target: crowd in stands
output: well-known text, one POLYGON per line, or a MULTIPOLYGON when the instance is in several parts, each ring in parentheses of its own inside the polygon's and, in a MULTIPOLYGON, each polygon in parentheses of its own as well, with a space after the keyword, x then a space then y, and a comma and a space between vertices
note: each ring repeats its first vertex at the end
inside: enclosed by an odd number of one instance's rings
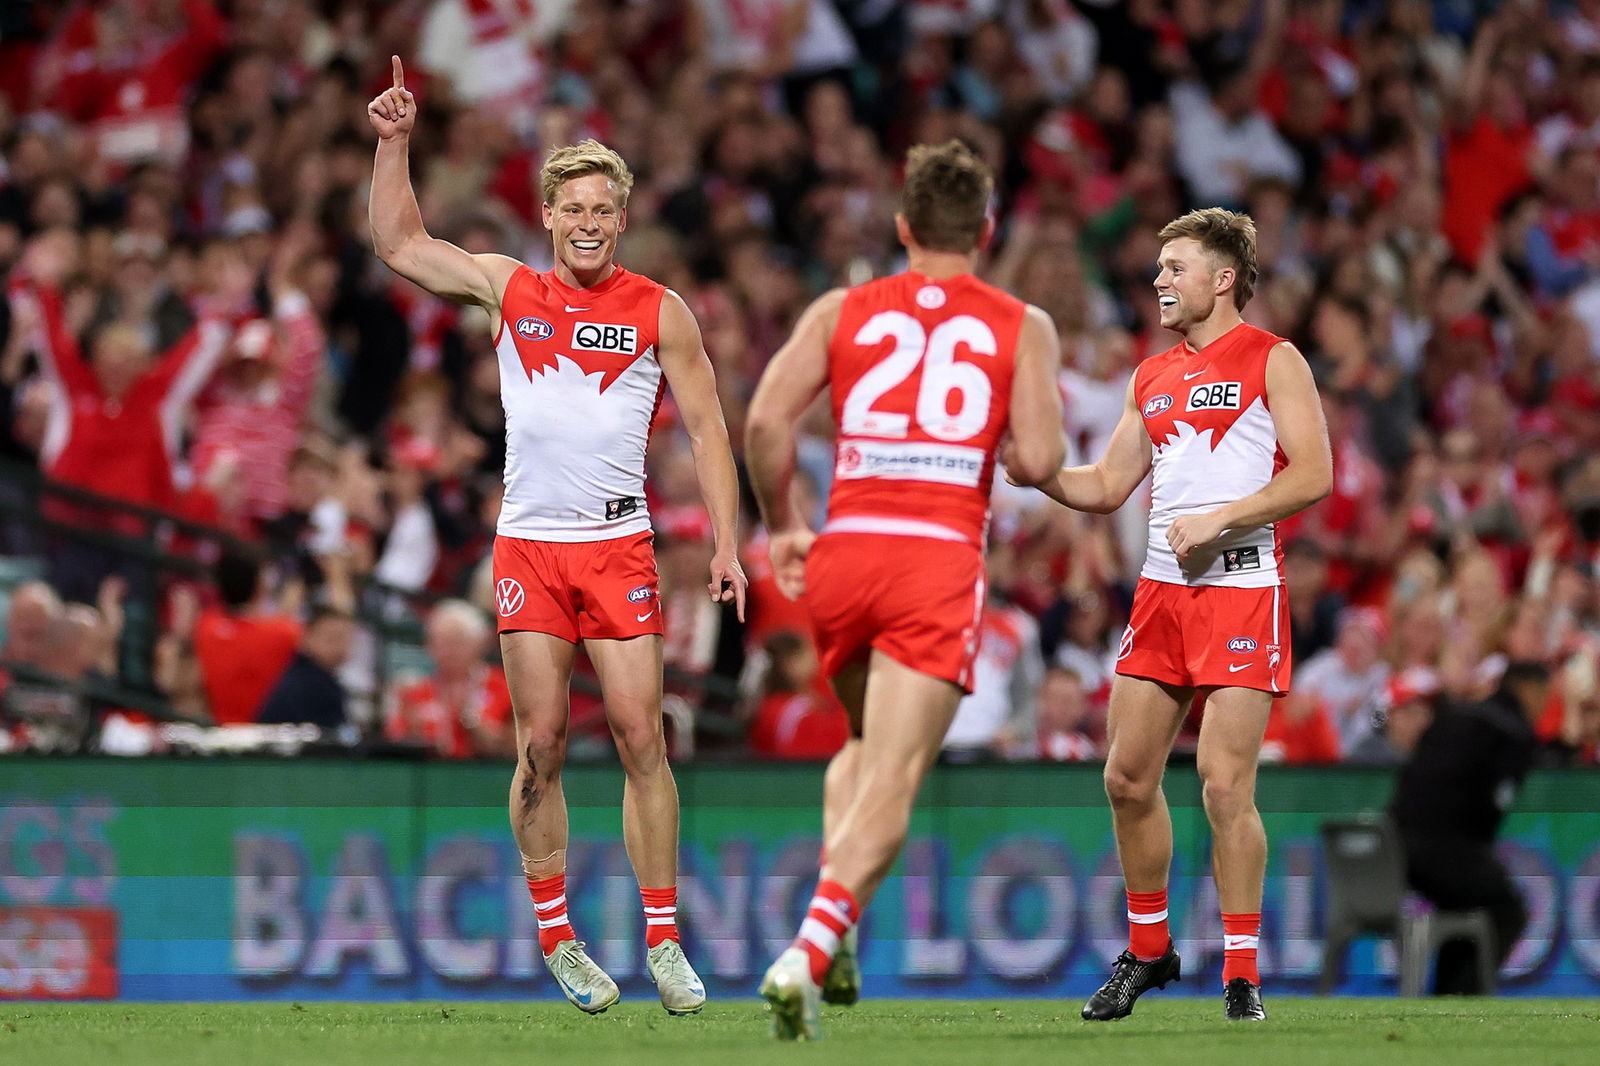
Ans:
MULTIPOLYGON (((0 261, 10 276, 0 323, 0 450, 63 481, 216 525, 255 547, 214 563, 215 582, 160 584, 155 676, 175 708, 226 723, 292 719, 301 708, 449 756, 503 756, 509 742, 505 680, 483 655, 491 648, 487 568, 504 448, 492 332, 482 311, 440 301, 386 270, 372 255, 364 213, 374 140, 363 110, 400 54, 421 107, 411 169, 427 226, 468 249, 551 263, 534 180, 546 150, 591 135, 622 151, 637 174, 620 261, 682 292, 699 319, 736 449, 756 376, 809 298, 898 269, 892 221, 900 160, 909 144, 964 137, 999 174, 988 278, 1049 311, 1061 333, 1069 462, 1096 459, 1116 421, 1132 367, 1176 339, 1159 327, 1151 286, 1159 226, 1194 205, 1247 209, 1259 228, 1261 274, 1246 319, 1295 341, 1316 372, 1334 445, 1334 494, 1282 528, 1294 622, 1295 692, 1275 708, 1265 756, 1291 764, 1402 759, 1438 700, 1483 696, 1508 661, 1540 660, 1561 672, 1541 734, 1556 762, 1596 762, 1600 547, 1600 3, 1385 0, 944 0, 32 0, 0 12, 0 261), (431 668, 416 680, 374 680, 371 600, 350 591, 372 579, 389 588, 376 613, 421 612, 431 668)), ((1091 759, 1103 754, 1106 696, 1146 533, 1138 498, 1113 517, 1079 515, 1004 484, 996 490, 981 682, 951 731, 951 757, 1091 759)), ((748 727, 748 748, 768 757, 822 757, 844 734, 805 637, 804 612, 777 595, 753 513, 743 523, 753 599, 746 627, 705 601, 709 528, 670 399, 662 408, 649 454, 671 687, 748 727)), ((105 560, 56 551, 41 581, 11 592, 0 658, 66 676, 115 671, 123 580, 105 560)), ((823 501, 833 465, 829 415, 819 406, 800 451, 807 488, 823 501)), ((8 704, 38 688, 12 677, 8 704)), ((576 731, 600 720, 579 700, 576 731)))

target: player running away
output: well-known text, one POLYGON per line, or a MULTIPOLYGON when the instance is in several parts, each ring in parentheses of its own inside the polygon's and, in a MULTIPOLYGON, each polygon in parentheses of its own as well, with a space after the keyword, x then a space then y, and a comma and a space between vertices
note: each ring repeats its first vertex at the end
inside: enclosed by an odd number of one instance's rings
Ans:
POLYGON ((1288 692, 1291 674, 1289 619, 1280 541, 1274 525, 1327 495, 1331 488, 1330 448, 1318 395, 1307 363, 1290 342, 1243 322, 1239 314, 1251 296, 1257 263, 1254 223, 1245 215, 1212 207, 1187 214, 1164 227, 1155 286, 1162 324, 1184 337, 1177 346, 1140 364, 1130 385, 1122 417, 1098 463, 1062 470, 1041 489, 1073 509, 1105 514, 1118 509, 1153 467, 1154 477, 1147 555, 1120 647, 1109 712, 1105 779, 1127 896, 1130 942, 1110 977, 1082 1009, 1084 1019, 1110 1020, 1128 1016, 1139 994, 1180 978, 1180 960, 1169 933, 1167 891, 1173 833, 1161 782, 1167 756, 1192 700, 1204 701, 1197 766, 1213 838, 1213 867, 1224 931, 1224 1015, 1231 1020, 1264 1020, 1256 956, 1267 842, 1254 799, 1257 760, 1272 701, 1288 692))
POLYGON ((626 775, 623 805, 624 841, 639 882, 646 925, 647 967, 666 1010, 677 1015, 700 1010, 705 989, 680 949, 676 918, 678 796, 667 761, 661 714, 663 633, 650 521, 643 492, 645 454, 652 414, 669 383, 688 433, 715 540, 708 593, 714 602, 733 602, 742 619, 746 581, 736 557, 737 481, 713 374, 693 316, 679 295, 614 263, 633 177, 621 157, 593 140, 553 151, 542 169, 543 219, 553 238, 555 267, 539 274, 509 256, 467 253, 426 233, 408 175, 408 138, 418 111, 396 56, 391 87, 368 104, 369 118, 379 137, 369 205, 374 248, 392 269, 438 296, 482 306, 494 321, 507 428, 506 490, 497 529, 493 563, 501 645, 516 721, 518 762, 510 792, 510 816, 538 921, 544 960, 568 1000, 588 1014, 600 1013, 619 999, 617 985, 586 953, 569 920, 564 883, 568 820, 561 779, 568 714, 568 688, 578 641, 582 641, 599 675, 609 722, 626 775))
POLYGON ((775 576, 786 596, 803 597, 814 627, 822 667, 848 711, 856 737, 829 769, 825 787, 825 854, 820 879, 797 939, 769 968, 761 985, 779 1039, 816 1039, 823 978, 903 845, 915 794, 971 681, 986 586, 982 553, 996 453, 1003 446, 1011 477, 1032 484, 1053 477, 1063 454, 1056 331, 1046 314, 974 278, 974 260, 993 230, 985 214, 993 183, 986 165, 957 141, 911 149, 896 227, 908 254, 908 271, 851 289, 830 291, 810 306, 766 369, 749 410, 746 461, 768 530, 775 576), (799 417, 825 388, 839 429, 827 524, 812 531, 791 500, 799 417))

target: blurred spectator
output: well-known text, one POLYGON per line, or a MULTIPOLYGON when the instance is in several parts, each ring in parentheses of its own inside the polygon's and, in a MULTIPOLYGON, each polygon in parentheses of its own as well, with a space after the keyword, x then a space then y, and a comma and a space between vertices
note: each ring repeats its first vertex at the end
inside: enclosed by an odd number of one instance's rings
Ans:
POLYGON ((1433 671, 1422 667, 1414 667, 1399 674, 1390 680, 1383 695, 1373 706, 1368 730, 1347 751, 1347 760, 1352 763, 1375 765, 1398 766, 1410 757, 1419 739, 1431 724, 1434 716, 1434 703, 1439 691, 1439 681, 1433 671))
POLYGON ((1339 736, 1326 703, 1315 694, 1304 691, 1297 683, 1287 696, 1274 701, 1265 732, 1260 757, 1263 762, 1297 765, 1325 765, 1340 762, 1339 736))
POLYGON ((1367 731, 1368 725, 1362 715, 1379 694, 1388 678, 1389 667, 1379 656, 1385 634, 1381 613, 1373 609, 1353 608, 1346 611, 1333 646, 1317 654, 1295 671, 1292 694, 1296 702, 1296 712, 1288 717, 1297 722, 1312 721, 1318 713, 1324 714, 1338 740, 1339 751, 1347 752, 1367 731), (1319 712, 1306 704, 1319 704, 1323 709, 1319 712))
POLYGON ((183 624, 174 625, 174 632, 190 641, 211 720, 220 725, 255 723, 265 701, 292 660, 301 638, 301 627, 272 590, 269 569, 261 557, 253 553, 226 552, 218 560, 212 573, 221 603, 195 614, 185 606, 177 612, 192 628, 186 632, 183 624))
POLYGON ((1103 746, 1096 738, 1090 700, 1082 679, 1070 669, 1055 665, 1046 671, 1039 690, 1035 757, 1046 761, 1061 762, 1097 759, 1103 757, 1103 746))
POLYGON ((503 671, 484 662, 493 633, 490 623, 478 609, 462 600, 444 600, 434 606, 427 622, 427 649, 435 667, 432 675, 396 687, 383 728, 389 740, 423 744, 445 758, 508 757, 514 753, 514 728, 511 699, 503 671))
POLYGON ((1035 744, 1036 700, 1045 668, 1039 646, 1037 622, 1022 609, 1005 604, 991 594, 984 606, 979 631, 979 652, 973 667, 973 692, 961 699, 942 746, 947 757, 958 759, 990 757, 1011 758, 1032 756, 1035 744))
POLYGON ((257 717, 259 724, 307 723, 331 732, 347 724, 346 696, 337 674, 350 657, 356 634, 355 620, 349 612, 333 606, 319 606, 312 609, 295 654, 272 688, 257 717))
POLYGON ((816 654, 810 640, 796 633, 784 631, 770 635, 765 646, 768 665, 760 687, 760 698, 749 728, 749 743, 755 754, 776 759, 821 761, 831 758, 850 737, 846 714, 820 676, 816 654))
MULTIPOLYGON (((1550 671, 1543 664, 1518 662, 1508 665, 1498 691, 1485 702, 1444 708, 1418 740, 1415 750, 1399 772, 1392 808, 1404 842, 1410 887, 1442 909, 1486 908, 1496 928, 1496 969, 1505 962, 1526 924, 1527 912, 1522 896, 1494 849, 1494 840, 1526 774, 1534 764, 1537 746, 1533 726, 1546 704, 1551 685, 1550 671)), ((1435 994, 1481 994, 1469 944, 1454 940, 1441 949, 1435 974, 1435 994)))

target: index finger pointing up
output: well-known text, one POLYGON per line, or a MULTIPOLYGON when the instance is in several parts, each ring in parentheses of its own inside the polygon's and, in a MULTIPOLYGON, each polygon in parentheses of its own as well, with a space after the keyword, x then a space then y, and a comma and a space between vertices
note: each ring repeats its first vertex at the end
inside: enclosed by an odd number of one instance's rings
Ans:
POLYGON ((404 77, 402 64, 399 55, 391 55, 392 64, 393 88, 399 90, 404 90, 404 77))

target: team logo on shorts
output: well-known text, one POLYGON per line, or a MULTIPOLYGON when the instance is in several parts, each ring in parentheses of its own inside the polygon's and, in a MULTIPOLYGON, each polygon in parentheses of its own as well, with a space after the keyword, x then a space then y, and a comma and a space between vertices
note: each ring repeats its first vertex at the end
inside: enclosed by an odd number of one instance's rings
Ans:
POLYGON ((633 589, 626 595, 629 602, 637 604, 645 603, 651 600, 654 594, 654 590, 649 586, 640 586, 633 589))
POLYGON ((1257 650, 1258 644, 1254 639, 1243 636, 1236 636, 1228 641, 1226 647, 1230 652, 1239 653, 1253 652, 1257 650))
POLYGON ((1143 413, 1146 418, 1153 417, 1169 409, 1173 404, 1173 397, 1168 394, 1162 394, 1150 398, 1143 407, 1143 413))
POLYGON ((550 338, 554 332, 553 326, 544 319, 529 316, 519 319, 515 326, 516 333, 525 338, 538 341, 550 338))
POLYGON ((1127 657, 1133 649, 1134 628, 1129 624, 1125 629, 1120 639, 1118 651, 1116 658, 1119 662, 1127 657))
POLYGON ((525 602, 525 593, 519 582, 511 578, 501 578, 496 583, 495 590, 498 613, 503 617, 508 617, 520 611, 525 602))

